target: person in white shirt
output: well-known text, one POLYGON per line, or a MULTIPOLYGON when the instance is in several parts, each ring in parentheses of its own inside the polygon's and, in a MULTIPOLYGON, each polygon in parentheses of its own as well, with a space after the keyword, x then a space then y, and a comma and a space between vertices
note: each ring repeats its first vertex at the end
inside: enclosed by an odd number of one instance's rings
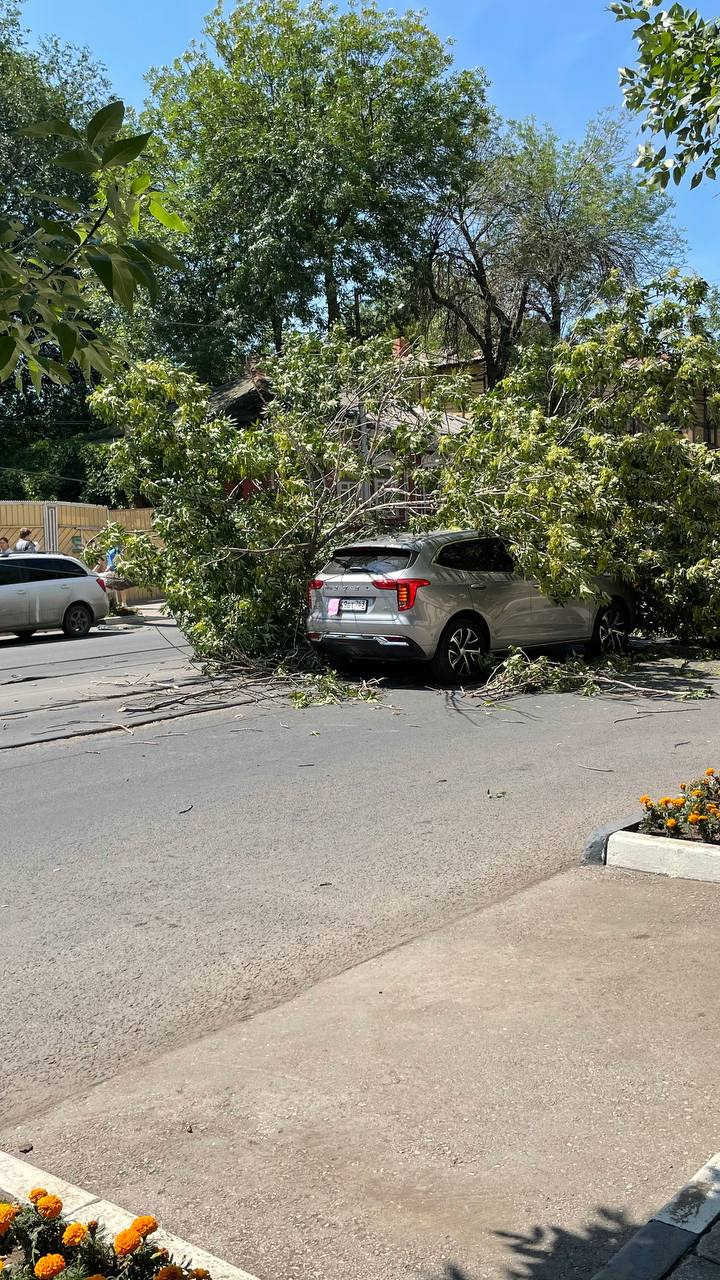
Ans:
POLYGON ((30 538, 31 530, 28 528, 21 530, 19 539, 16 543, 15 548, 15 552, 29 552, 33 553, 37 552, 37 544, 30 538))

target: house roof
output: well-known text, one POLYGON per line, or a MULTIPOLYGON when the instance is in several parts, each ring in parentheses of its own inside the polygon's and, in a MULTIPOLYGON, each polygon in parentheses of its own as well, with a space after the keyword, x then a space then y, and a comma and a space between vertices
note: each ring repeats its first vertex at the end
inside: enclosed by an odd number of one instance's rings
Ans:
POLYGON ((231 419, 239 425, 248 425, 256 421, 261 415, 266 404, 268 381, 258 374, 249 374, 237 380, 223 385, 215 389, 210 400, 213 411, 231 419))

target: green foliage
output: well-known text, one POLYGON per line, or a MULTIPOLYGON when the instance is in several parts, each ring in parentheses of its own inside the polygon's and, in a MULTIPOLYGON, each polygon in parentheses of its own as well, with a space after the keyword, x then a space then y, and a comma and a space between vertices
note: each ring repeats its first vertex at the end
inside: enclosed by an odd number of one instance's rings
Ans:
POLYGON ((637 163, 654 185, 665 188, 671 179, 678 185, 687 173, 692 172, 691 186, 695 187, 705 178, 714 179, 720 162, 720 139, 717 126, 720 119, 720 26, 717 19, 706 20, 694 9, 675 3, 666 9, 660 7, 661 0, 622 0, 609 6, 619 20, 637 22, 634 35, 638 50, 638 66, 621 68, 620 78, 627 108, 644 116, 641 127, 653 140, 640 147, 637 163))
POLYGON ((474 167, 468 166, 468 182, 440 197, 430 225, 430 248, 426 259, 421 259, 418 284, 427 311, 440 326, 445 345, 459 352, 469 336, 485 361, 489 385, 493 386, 507 374, 519 343, 530 335, 557 338, 590 305, 613 270, 627 283, 645 279, 671 263, 678 240, 668 219, 669 199, 640 185, 627 165, 625 128, 612 115, 606 114, 591 122, 580 142, 562 142, 555 132, 531 120, 494 128, 474 141, 474 167))
POLYGON ((146 147, 150 134, 116 137, 122 125, 126 108, 117 100, 96 111, 82 131, 57 118, 36 122, 18 131, 24 137, 64 137, 74 143, 54 156, 53 165, 92 179, 92 196, 86 203, 48 193, 34 193, 38 211, 31 226, 14 217, 0 217, 0 384, 17 370, 17 386, 21 387, 21 370, 25 367, 38 395, 45 377, 55 384, 70 384, 69 363, 74 362, 89 383, 96 374, 107 376, 112 370, 112 351, 97 329, 92 314, 93 293, 87 284, 95 278, 115 301, 131 312, 138 287, 157 297, 158 286, 153 264, 168 262, 168 250, 138 233, 144 213, 165 224, 169 221, 159 194, 149 182, 140 182, 125 171, 146 147))
POLYGON ((284 352, 263 367, 268 403, 263 420, 243 430, 209 414, 209 393, 191 375, 161 362, 140 363, 92 394, 93 411, 103 420, 123 429, 123 440, 114 446, 111 471, 124 491, 140 494, 155 508, 155 529, 163 544, 162 551, 140 536, 127 540, 123 554, 128 573, 138 583, 153 581, 164 590, 171 609, 198 650, 209 656, 278 653, 305 645, 300 629, 306 583, 336 543, 383 526, 394 512, 418 504, 405 498, 407 481, 424 491, 433 483, 432 458, 448 392, 460 393, 445 380, 428 377, 427 368, 411 358, 399 361, 392 356, 390 342, 353 343, 335 329, 326 339, 293 336, 284 352))
POLYGON ((485 79, 479 72, 452 72, 448 50, 413 11, 400 15, 363 2, 342 10, 320 0, 243 0, 225 14, 217 7, 206 23, 206 44, 192 46, 182 59, 150 76, 154 98, 145 117, 159 137, 153 152, 161 169, 182 193, 183 207, 193 211, 185 271, 160 319, 162 340, 207 377, 220 382, 236 349, 271 337, 278 348, 292 323, 351 321, 355 287, 370 301, 384 291, 389 276, 414 258, 429 205, 438 189, 447 189, 464 168, 474 135, 486 126, 485 79))
POLYGON ((377 703, 379 699, 377 688, 364 682, 358 684, 345 681, 334 671, 329 670, 322 672, 309 672, 300 677, 300 685, 290 692, 290 700, 297 709, 306 709, 310 707, 344 703, 348 701, 360 701, 368 703, 377 703))
POLYGON ((696 423, 696 400, 706 394, 711 412, 720 406, 720 353, 704 307, 709 287, 698 279, 684 279, 672 273, 666 279, 625 293, 612 281, 603 306, 551 352, 536 348, 526 352, 516 371, 474 407, 474 424, 462 437, 447 443, 448 464, 442 480, 442 520, 501 534, 513 548, 524 573, 553 598, 598 598, 606 587, 598 578, 621 575, 637 587, 640 625, 647 631, 720 640, 720 455, 685 438, 696 423))

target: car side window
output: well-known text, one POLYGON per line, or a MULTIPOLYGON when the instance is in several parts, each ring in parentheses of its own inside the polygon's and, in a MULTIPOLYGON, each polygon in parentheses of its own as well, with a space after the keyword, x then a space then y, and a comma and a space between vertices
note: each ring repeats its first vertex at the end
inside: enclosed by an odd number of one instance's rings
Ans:
POLYGON ((22 564, 27 573, 28 580, 32 582, 63 580, 70 577, 85 576, 81 568, 72 561, 60 558, 51 560, 46 558, 27 555, 22 564))
POLYGON ((0 559, 0 587, 16 585, 27 580, 23 567, 17 561, 6 560, 0 559))
POLYGON ((502 541, 497 538, 484 538, 482 539, 471 539, 450 544, 441 550, 435 563, 446 567, 468 572, 513 572, 515 567, 512 557, 502 541))

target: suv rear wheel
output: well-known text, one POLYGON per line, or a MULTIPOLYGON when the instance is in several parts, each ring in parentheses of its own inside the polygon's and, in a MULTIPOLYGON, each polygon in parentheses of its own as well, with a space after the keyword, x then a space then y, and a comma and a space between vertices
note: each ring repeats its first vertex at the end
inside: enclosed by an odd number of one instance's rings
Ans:
POLYGON ((489 649, 486 635, 483 626, 473 614, 459 615, 448 623, 441 636, 432 664, 433 673, 437 679, 445 683, 459 684, 465 681, 477 680, 481 675, 489 649))
POLYGON ((80 602, 69 605, 64 616, 62 629, 68 638, 81 638, 87 635, 94 621, 93 615, 88 607, 80 602))
POLYGON ((630 629, 627 610, 621 601, 613 599, 607 604, 601 607, 597 614, 589 647, 590 654, 596 656, 607 656, 626 653, 629 643, 630 629))

